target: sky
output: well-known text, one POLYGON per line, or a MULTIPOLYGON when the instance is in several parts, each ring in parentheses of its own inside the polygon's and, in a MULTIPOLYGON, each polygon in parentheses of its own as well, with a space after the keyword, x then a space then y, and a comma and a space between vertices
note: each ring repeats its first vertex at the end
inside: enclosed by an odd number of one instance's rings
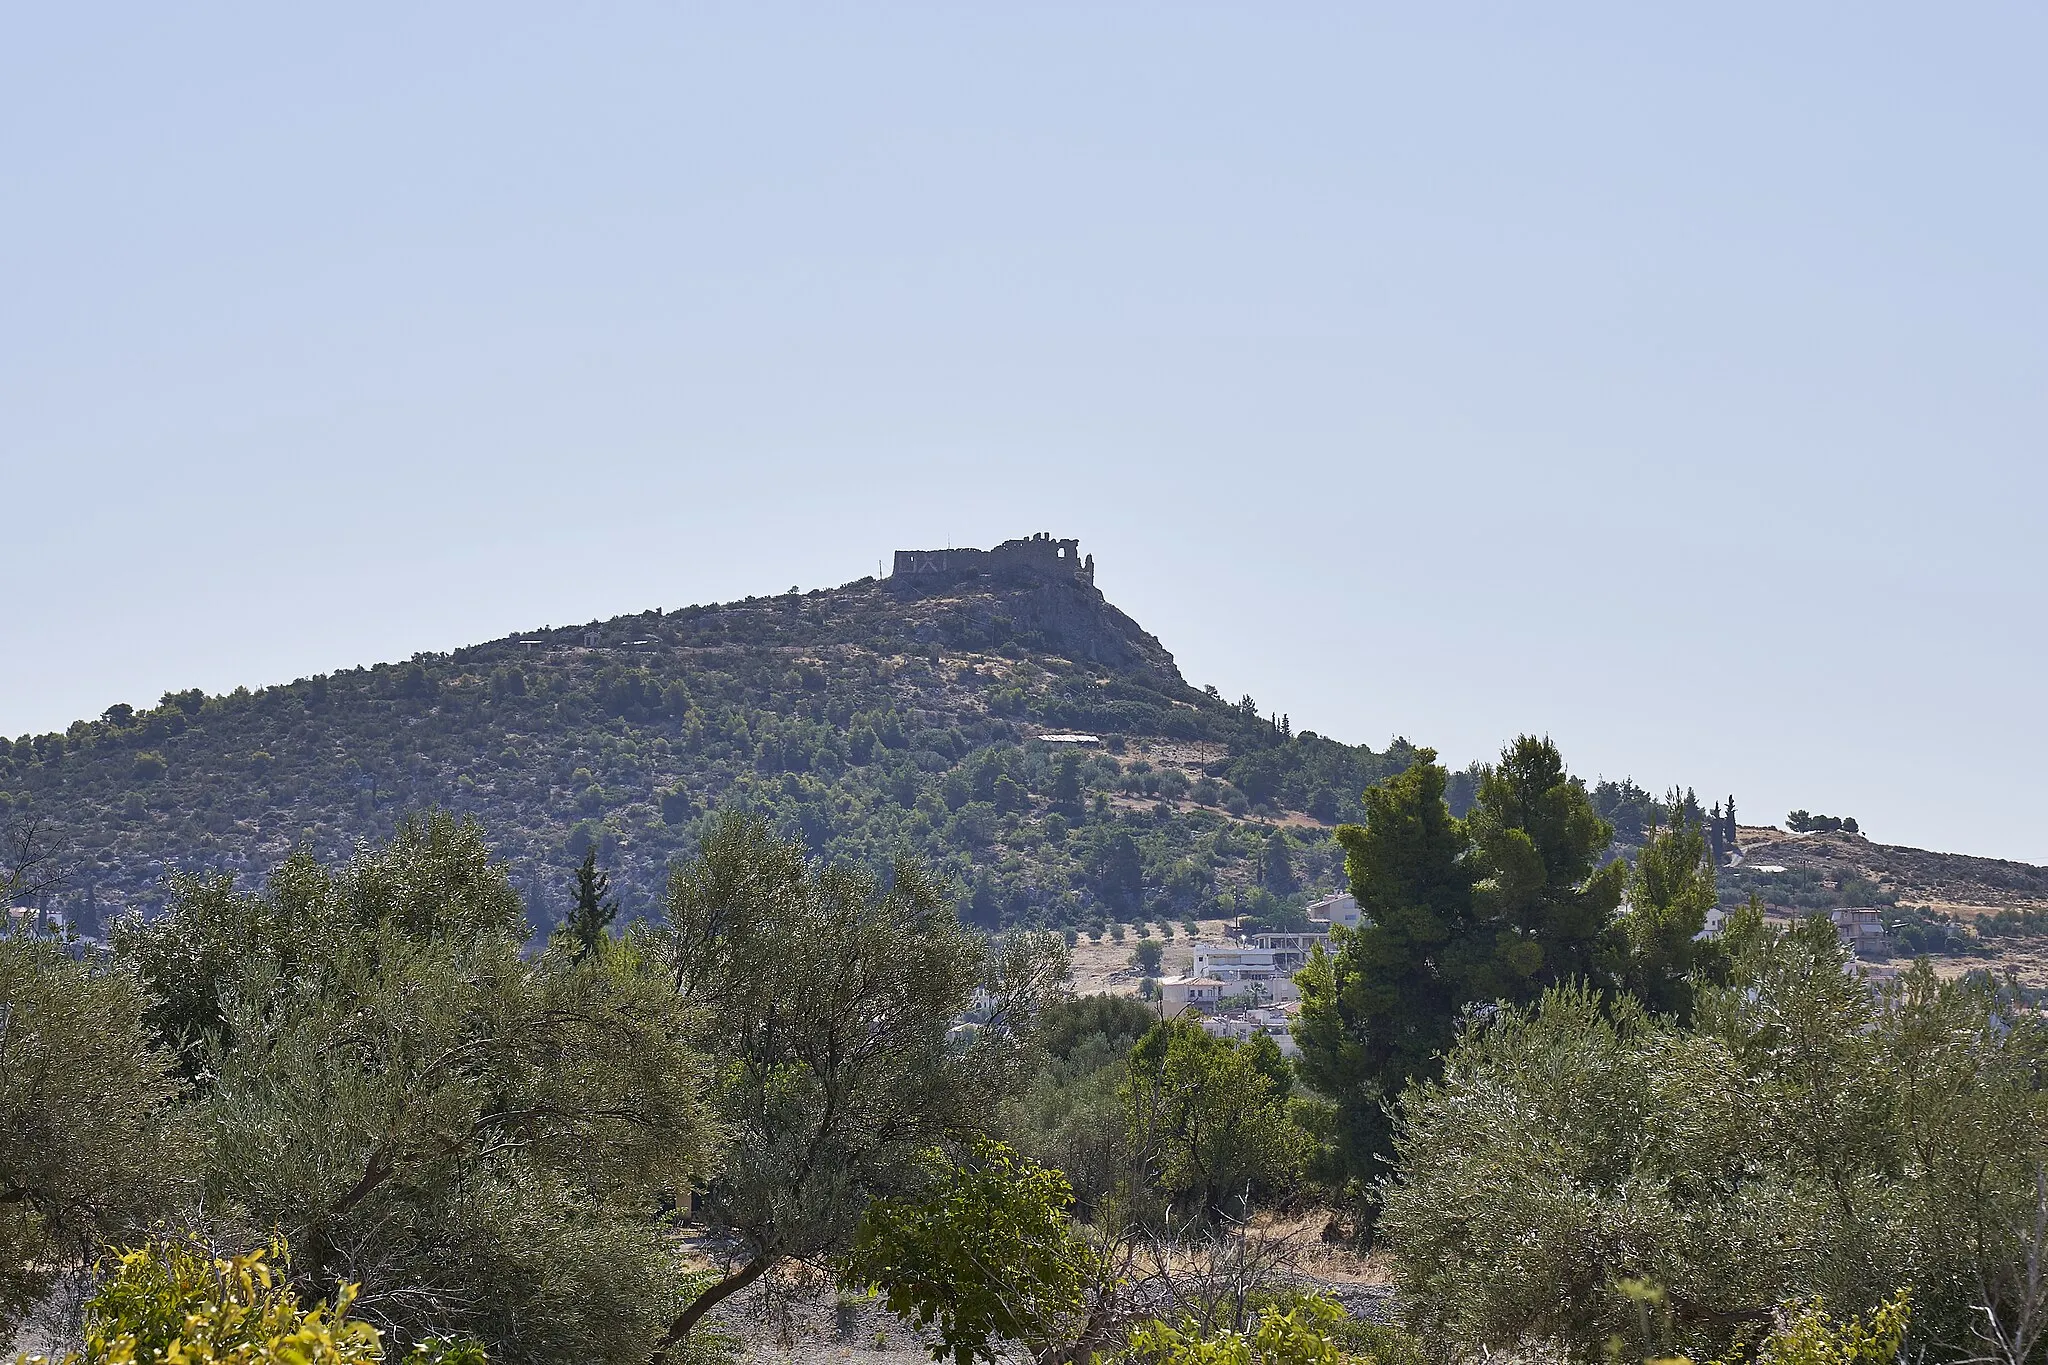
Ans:
POLYGON ((2048 488, 2048 12, 2036 5, 447 5, 14 6, 0 26, 0 559, 8 613, 0 733, 42 732, 177 688, 255 686, 562 623, 855 580, 896 549, 980 545, 1039 531, 1080 538, 1105 593, 1172 649, 1186 677, 1351 743, 1407 737, 1462 765, 1529 731, 1554 737, 1574 771, 1735 795, 1745 824, 1803 809, 1855 817, 1879 840, 2048 863, 2044 501, 2048 488))

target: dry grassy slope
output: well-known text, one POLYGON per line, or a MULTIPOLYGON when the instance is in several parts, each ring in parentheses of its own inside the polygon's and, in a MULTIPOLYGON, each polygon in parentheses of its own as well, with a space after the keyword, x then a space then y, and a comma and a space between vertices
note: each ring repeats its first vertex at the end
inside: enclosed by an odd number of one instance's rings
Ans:
POLYGON ((1739 842, 1746 864, 1776 864, 1792 869, 1814 869, 1832 878, 1844 867, 1877 884, 1881 891, 1895 892, 1901 901, 1968 918, 2007 909, 2048 908, 2048 868, 2010 861, 1875 843, 1861 836, 1842 833, 1793 834, 1773 827, 1739 829, 1739 842))
MULTIPOLYGON (((1966 922, 2001 911, 2048 910, 2048 868, 2018 862, 1881 844, 1846 833, 1794 834, 1772 827, 1743 827, 1738 834, 1746 868, 1779 865, 1791 872, 1816 872, 1836 886, 1846 877, 1860 877, 1875 884, 1880 892, 1893 893, 1901 906, 1916 906, 1966 922)), ((1981 969, 2012 975, 2031 988, 2048 988, 2048 941, 2038 937, 1989 937, 1978 940, 1971 954, 1935 957, 1935 967, 1943 976, 1957 976, 1981 969)), ((1771 904, 1769 889, 1775 878, 1750 875, 1741 880, 1771 904)), ((1891 965, 1903 965, 1903 953, 1891 965)))

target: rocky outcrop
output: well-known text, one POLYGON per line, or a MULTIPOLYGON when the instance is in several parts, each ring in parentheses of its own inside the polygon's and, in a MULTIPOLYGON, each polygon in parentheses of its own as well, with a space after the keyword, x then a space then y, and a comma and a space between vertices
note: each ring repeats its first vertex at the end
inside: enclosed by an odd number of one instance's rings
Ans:
POLYGON ((1156 684, 1186 687, 1170 652, 1133 619, 1109 603, 1093 582, 1093 559, 1077 560, 1071 541, 1013 541, 993 552, 899 552, 899 566, 909 554, 926 556, 922 571, 892 574, 887 587, 921 621, 923 637, 954 649, 996 649, 1013 646, 1058 653, 1074 660, 1145 675, 1156 684), (1058 547, 1065 553, 1050 559, 1003 552, 1040 544, 1058 547))

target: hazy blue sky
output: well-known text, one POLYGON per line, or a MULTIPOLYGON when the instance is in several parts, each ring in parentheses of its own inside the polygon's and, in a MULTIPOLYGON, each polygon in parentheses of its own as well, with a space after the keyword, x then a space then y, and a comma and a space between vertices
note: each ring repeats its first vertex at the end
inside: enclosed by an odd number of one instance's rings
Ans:
POLYGON ((0 31, 0 431, 7 622, 0 732, 41 731, 176 687, 260 684, 567 621, 856 579, 895 548, 987 543, 1043 529, 1084 540, 1106 594, 1164 639, 1188 676, 1354 742, 1406 735, 1464 763, 1527 729, 1553 734, 1576 770, 1736 793, 1745 820, 1801 807, 1856 816, 1880 839, 2048 861, 2042 673, 2048 422, 2048 12, 2037 6, 671 6, 14 6, 0 31))

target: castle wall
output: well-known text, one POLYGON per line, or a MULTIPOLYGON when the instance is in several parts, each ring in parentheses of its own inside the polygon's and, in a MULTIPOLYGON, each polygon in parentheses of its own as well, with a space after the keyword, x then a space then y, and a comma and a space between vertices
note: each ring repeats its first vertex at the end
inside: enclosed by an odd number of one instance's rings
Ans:
POLYGON ((1035 536, 1007 541, 990 550, 959 548, 935 550, 896 550, 892 576, 900 578, 934 577, 976 573, 1024 574, 1037 577, 1074 579, 1093 585, 1093 556, 1081 559, 1077 539, 1055 540, 1043 532, 1035 536))

